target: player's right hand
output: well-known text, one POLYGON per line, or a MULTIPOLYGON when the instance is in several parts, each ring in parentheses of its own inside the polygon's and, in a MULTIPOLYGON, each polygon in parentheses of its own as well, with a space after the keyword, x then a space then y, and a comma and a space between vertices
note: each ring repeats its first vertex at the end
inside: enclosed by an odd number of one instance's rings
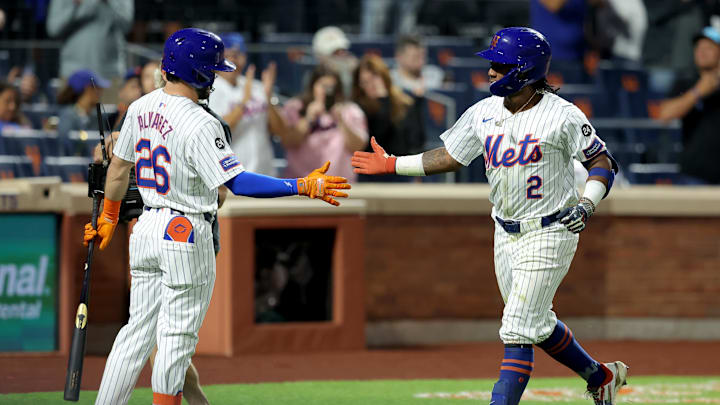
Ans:
POLYGON ((307 196, 311 198, 318 198, 332 205, 338 206, 341 204, 332 197, 337 197, 346 198, 349 194, 342 192, 336 190, 341 189, 350 189, 351 185, 347 183, 347 179, 339 176, 329 176, 325 174, 330 166, 330 162, 328 160, 322 167, 315 170, 306 177, 297 179, 297 184, 298 194, 307 196))
POLYGON ((104 250, 107 246, 112 238, 113 234, 118 223, 120 205, 122 201, 114 201, 105 199, 103 210, 98 219, 98 229, 94 229, 91 223, 86 224, 83 239, 83 243, 86 247, 89 242, 95 238, 99 238, 99 249, 104 250))
POLYGON ((380 174, 396 174, 395 165, 397 157, 388 155, 385 151, 376 141, 374 137, 371 137, 370 143, 374 152, 370 153, 371 152, 356 151, 353 155, 351 161, 355 173, 371 175, 380 174))

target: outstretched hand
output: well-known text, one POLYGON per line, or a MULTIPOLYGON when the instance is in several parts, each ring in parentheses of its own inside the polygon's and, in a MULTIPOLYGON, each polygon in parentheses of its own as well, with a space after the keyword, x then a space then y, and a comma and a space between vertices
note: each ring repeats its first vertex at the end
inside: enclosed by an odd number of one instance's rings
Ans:
POLYGON ((388 155, 385 151, 376 141, 374 137, 371 137, 370 143, 373 150, 373 153, 368 152, 358 151, 354 152, 351 161, 355 173, 371 175, 380 174, 392 174, 396 173, 395 167, 396 157, 388 155))
POLYGON ((332 197, 347 198, 348 194, 336 190, 343 189, 350 189, 351 185, 347 183, 347 178, 336 176, 329 176, 325 174, 330 166, 329 160, 320 168, 313 171, 307 176, 303 178, 298 178, 297 183, 299 195, 304 195, 310 198, 318 198, 332 205, 338 206, 341 204, 332 197))

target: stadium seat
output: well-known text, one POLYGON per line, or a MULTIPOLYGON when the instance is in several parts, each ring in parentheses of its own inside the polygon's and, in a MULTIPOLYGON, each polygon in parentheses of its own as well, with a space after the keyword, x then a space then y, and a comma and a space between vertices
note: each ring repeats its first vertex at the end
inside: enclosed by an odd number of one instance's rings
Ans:
POLYGON ((611 97, 610 102, 617 105, 617 116, 621 117, 644 118, 648 118, 648 80, 647 73, 642 69, 622 67, 617 67, 613 65, 601 64, 597 70, 598 84, 603 91, 611 97))
POLYGON ((446 81, 457 83, 469 84, 475 88, 480 88, 487 86, 488 80, 489 61, 478 57, 470 58, 464 58, 454 57, 443 67, 446 73, 446 81))
POLYGON ((31 123, 33 128, 43 128, 45 123, 50 117, 58 115, 58 106, 54 105, 42 104, 30 104, 32 105, 23 106, 22 110, 22 114, 26 116, 31 123))
POLYGON ((45 166, 47 171, 47 175, 61 177, 64 182, 80 182, 87 181, 87 176, 88 166, 91 161, 90 157, 72 157, 49 157, 45 159, 45 166))
POLYGON ((552 62, 548 75, 548 80, 552 85, 561 87, 567 84, 589 84, 591 80, 590 76, 586 73, 582 64, 578 64, 568 63, 564 61, 558 61, 553 63, 552 62))
POLYGON ((446 66, 454 57, 473 57, 475 53, 480 51, 481 47, 476 46, 471 38, 428 37, 424 39, 428 52, 427 58, 428 63, 438 65, 442 67, 446 66))
POLYGON ((45 174, 41 165, 40 174, 35 174, 36 170, 37 170, 32 161, 29 157, 24 156, 0 155, 0 179, 24 177, 31 177, 42 174, 45 174))

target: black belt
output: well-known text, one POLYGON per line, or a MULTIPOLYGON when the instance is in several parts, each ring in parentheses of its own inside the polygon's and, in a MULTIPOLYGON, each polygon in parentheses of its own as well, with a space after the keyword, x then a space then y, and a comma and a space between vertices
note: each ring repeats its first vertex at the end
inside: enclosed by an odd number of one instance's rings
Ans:
MULTIPOLYGON (((212 224, 215 218, 215 215, 211 213, 203 213, 202 215, 206 221, 212 224)), ((171 213, 177 215, 181 215, 185 216, 186 214, 183 212, 179 210, 173 209, 170 208, 171 213)), ((145 206, 144 209, 146 211, 155 210, 159 210, 163 208, 160 208, 145 206)))
MULTIPOLYGON (((501 225, 506 232, 511 233, 521 233, 521 221, 508 220, 504 220, 496 216, 495 218, 497 222, 501 225)), ((543 228, 548 226, 552 224, 557 221, 558 217, 559 211, 552 214, 545 216, 541 218, 541 225, 543 228)))

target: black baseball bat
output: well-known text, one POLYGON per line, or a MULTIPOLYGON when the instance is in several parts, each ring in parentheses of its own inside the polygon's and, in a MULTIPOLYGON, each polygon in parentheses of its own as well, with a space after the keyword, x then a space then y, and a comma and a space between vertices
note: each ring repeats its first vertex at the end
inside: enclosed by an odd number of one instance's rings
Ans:
MULTIPOLYGON (((75 324, 68 363, 64 393, 64 400, 69 401, 78 401, 82 376, 83 363, 85 354, 89 297, 90 279, 95 242, 93 238, 88 244, 88 251, 84 271, 83 281, 78 308, 76 313, 75 324)), ((101 109, 99 102, 96 106, 103 159, 102 167, 94 163, 90 164, 88 177, 89 185, 89 193, 92 197, 93 201, 92 217, 91 221, 93 229, 97 229, 100 202, 104 193, 104 173, 108 165, 108 159, 105 147, 105 143, 101 109)))
MULTIPOLYGON (((91 240, 88 245, 88 252, 84 272, 83 283, 80 298, 80 302, 77 309, 74 329, 68 363, 64 393, 64 399, 67 401, 78 401, 79 397, 86 343, 87 324, 90 277, 95 240, 91 240)), ((93 197, 93 205, 92 220, 93 228, 97 228, 97 221, 101 197, 97 192, 93 197)))

